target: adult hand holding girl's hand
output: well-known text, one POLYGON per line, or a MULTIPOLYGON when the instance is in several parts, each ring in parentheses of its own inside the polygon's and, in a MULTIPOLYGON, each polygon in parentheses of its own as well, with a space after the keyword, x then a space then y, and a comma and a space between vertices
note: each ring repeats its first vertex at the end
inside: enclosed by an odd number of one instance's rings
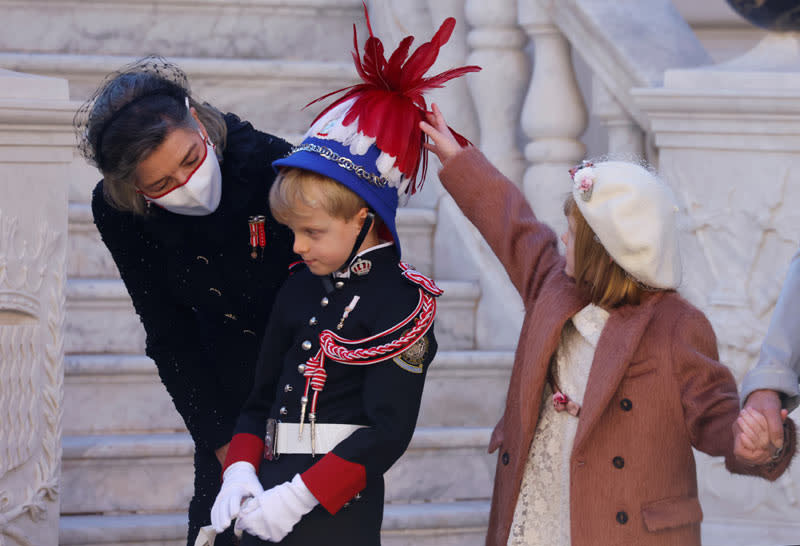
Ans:
MULTIPOLYGON (((769 463, 779 456, 784 444, 782 424, 780 430, 780 436, 776 438, 764 413, 751 407, 744 407, 733 426, 734 436, 734 453, 737 458, 746 463, 756 465, 769 463)), ((785 410, 781 410, 780 417, 785 420, 787 414, 785 410)))
POLYGON ((441 112, 436 104, 432 104, 432 112, 427 114, 428 122, 424 121, 420 122, 420 129, 429 137, 430 141, 424 144, 425 148, 433 152, 440 160, 442 164, 462 150, 462 146, 458 142, 449 128, 441 112))

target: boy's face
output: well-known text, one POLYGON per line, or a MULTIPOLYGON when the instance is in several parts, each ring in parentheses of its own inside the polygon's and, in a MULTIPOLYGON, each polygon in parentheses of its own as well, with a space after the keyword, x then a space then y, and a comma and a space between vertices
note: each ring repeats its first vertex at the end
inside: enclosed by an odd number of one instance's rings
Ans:
POLYGON ((367 214, 367 209, 363 208, 351 218, 347 219, 333 217, 321 208, 307 206, 297 202, 293 208, 294 215, 288 225, 294 235, 294 252, 300 255, 312 273, 319 276, 327 275, 338 270, 349 257, 367 214))

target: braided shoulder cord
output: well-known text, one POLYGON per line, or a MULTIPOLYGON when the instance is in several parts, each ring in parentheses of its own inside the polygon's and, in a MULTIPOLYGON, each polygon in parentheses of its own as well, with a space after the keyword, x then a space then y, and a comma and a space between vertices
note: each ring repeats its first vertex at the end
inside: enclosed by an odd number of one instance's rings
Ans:
MULTIPOLYGON (((348 349, 337 343, 346 344, 355 344, 356 342, 342 338, 329 330, 323 331, 319 336, 321 349, 327 357, 343 364, 354 365, 366 365, 391 358, 402 352, 425 335, 432 325, 435 317, 437 307, 435 298, 420 289, 420 305, 418 305, 419 312, 414 326, 397 339, 391 342, 373 347, 357 349, 348 349)), ((383 334, 398 330, 397 326, 383 334)))

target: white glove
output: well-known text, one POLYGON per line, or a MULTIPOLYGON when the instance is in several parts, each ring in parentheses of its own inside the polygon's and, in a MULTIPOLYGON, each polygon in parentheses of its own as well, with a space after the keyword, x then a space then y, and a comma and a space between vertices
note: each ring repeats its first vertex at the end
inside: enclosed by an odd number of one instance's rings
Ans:
POLYGON ((267 541, 279 542, 291 531, 296 523, 319 503, 302 480, 299 474, 296 474, 291 482, 285 482, 269 489, 249 500, 243 505, 235 526, 235 534, 240 537, 243 531, 267 541))
POLYGON ((240 461, 228 466, 223 475, 223 483, 219 493, 216 498, 211 510, 211 520, 214 530, 218 533, 224 532, 226 528, 230 526, 232 519, 236 518, 239 513, 242 502, 249 497, 254 497, 264 492, 254 467, 250 462, 240 461))

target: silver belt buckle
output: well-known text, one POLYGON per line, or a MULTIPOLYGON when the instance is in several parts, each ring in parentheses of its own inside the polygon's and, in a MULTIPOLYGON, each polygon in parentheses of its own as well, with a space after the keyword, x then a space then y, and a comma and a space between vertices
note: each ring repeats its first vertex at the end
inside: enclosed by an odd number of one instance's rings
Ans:
POLYGON ((278 421, 273 418, 268 418, 266 424, 265 442, 264 453, 264 458, 270 461, 278 459, 279 455, 277 451, 277 440, 278 426, 277 428, 278 421))

